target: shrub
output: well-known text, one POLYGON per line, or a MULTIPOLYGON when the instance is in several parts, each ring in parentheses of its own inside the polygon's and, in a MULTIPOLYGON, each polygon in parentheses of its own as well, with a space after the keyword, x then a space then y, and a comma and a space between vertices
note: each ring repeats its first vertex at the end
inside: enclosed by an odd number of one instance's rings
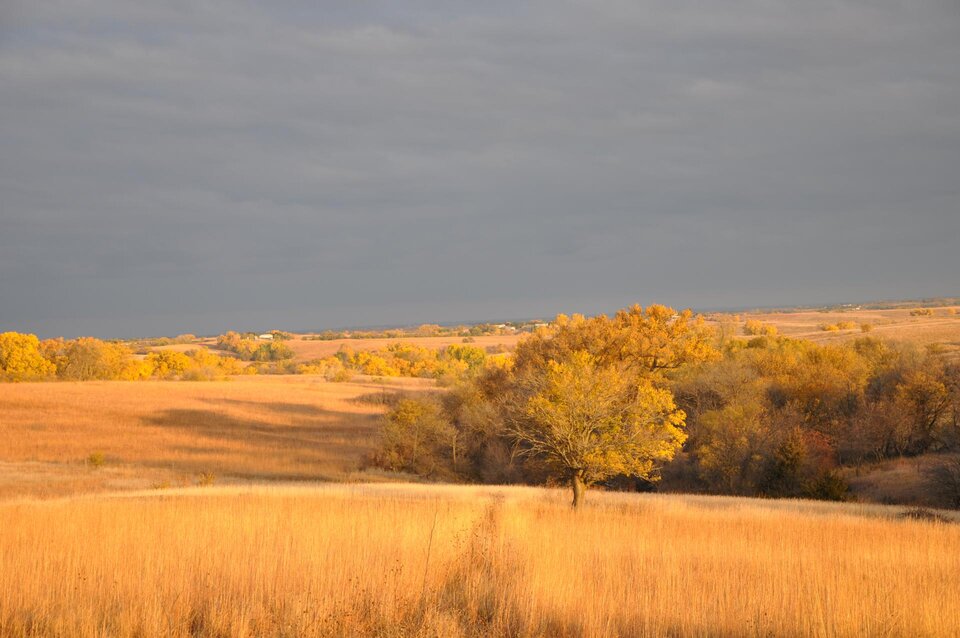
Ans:
POLYGON ((198 478, 198 485, 203 486, 209 486, 214 485, 216 479, 216 475, 212 472, 201 472, 198 478))
POLYGON ((928 509, 921 507, 915 507, 903 511, 899 516, 904 519, 943 523, 947 523, 951 522, 951 520, 942 515, 928 509))
POLYGON ((748 319, 744 324, 743 331, 745 335, 758 336, 775 336, 778 332, 776 327, 754 319, 748 319))
POLYGON ((918 308, 910 311, 910 316, 933 316, 935 311, 931 308, 918 308))
POLYGON ((102 452, 94 452, 89 455, 86 460, 87 464, 92 468, 97 469, 105 465, 106 461, 105 456, 102 452))
POLYGON ((455 463, 457 432, 444 413, 439 403, 431 398, 405 398, 398 401, 394 407, 385 415, 381 432, 381 449, 376 459, 378 466, 394 471, 406 471, 429 477, 449 475, 449 466, 455 463))
POLYGON ((826 471, 817 476, 807 487, 805 495, 819 500, 840 501, 844 501, 848 499, 849 486, 846 480, 838 472, 832 471, 826 471))
POLYGON ((941 461, 927 470, 927 482, 932 493, 945 505, 952 508, 960 509, 960 456, 952 459, 941 461))
POLYGON ((873 330, 873 325, 869 323, 862 323, 860 326, 861 332, 866 333, 867 333, 873 330))
POLYGON ((329 376, 328 381, 333 382, 347 382, 351 381, 353 377, 353 373, 348 369, 342 368, 330 377, 329 376))
POLYGON ((841 329, 839 325, 835 324, 820 324, 819 327, 821 331, 832 332, 838 331, 841 329))

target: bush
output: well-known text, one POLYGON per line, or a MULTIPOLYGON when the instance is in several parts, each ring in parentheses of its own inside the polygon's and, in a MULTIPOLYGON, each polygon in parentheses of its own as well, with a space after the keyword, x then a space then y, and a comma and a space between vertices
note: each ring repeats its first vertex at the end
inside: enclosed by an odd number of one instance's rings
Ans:
POLYGON ((198 485, 203 486, 209 486, 214 485, 216 479, 216 475, 212 472, 201 472, 198 478, 198 485))
POLYGON ((866 333, 867 333, 873 330, 873 325, 869 323, 862 323, 860 326, 861 332, 866 333))
POLYGON ((378 466, 394 471, 406 471, 429 477, 448 476, 454 460, 457 432, 444 413, 439 403, 431 398, 403 398, 388 412, 383 421, 381 449, 376 459, 378 466))
POLYGON ((86 460, 87 464, 94 469, 98 469, 105 465, 106 461, 105 456, 102 452, 94 452, 89 455, 86 460))
POLYGON ((353 377, 353 373, 349 369, 343 368, 331 376, 328 381, 337 383, 342 382, 347 382, 351 381, 353 377))
POLYGON ((945 506, 953 508, 960 509, 960 456, 952 459, 940 461, 927 470, 927 482, 932 494, 936 496, 945 506))
POLYGON ((849 485, 842 475, 834 471, 826 471, 821 474, 812 481, 807 487, 805 495, 811 498, 822 500, 837 501, 843 501, 847 500, 849 491, 849 485))
POLYGON ((744 324, 743 331, 745 335, 756 336, 775 336, 778 332, 776 327, 772 325, 766 324, 758 320, 752 319, 748 319, 744 324))
POLYGON ((898 516, 903 519, 942 523, 947 523, 951 522, 949 519, 942 515, 928 509, 921 507, 914 507, 904 511, 898 516))

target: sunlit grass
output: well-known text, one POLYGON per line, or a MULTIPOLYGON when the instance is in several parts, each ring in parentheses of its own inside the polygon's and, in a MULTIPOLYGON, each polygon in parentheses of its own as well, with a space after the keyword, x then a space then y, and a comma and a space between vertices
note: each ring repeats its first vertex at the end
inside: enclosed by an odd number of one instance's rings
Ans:
POLYGON ((664 635, 947 636, 960 634, 960 525, 896 520, 892 508, 719 498, 591 493, 583 512, 570 511, 567 492, 521 488, 344 485, 264 488, 214 487, 128 495, 13 502, 0 505, 0 636, 79 636, 660 636, 664 635))

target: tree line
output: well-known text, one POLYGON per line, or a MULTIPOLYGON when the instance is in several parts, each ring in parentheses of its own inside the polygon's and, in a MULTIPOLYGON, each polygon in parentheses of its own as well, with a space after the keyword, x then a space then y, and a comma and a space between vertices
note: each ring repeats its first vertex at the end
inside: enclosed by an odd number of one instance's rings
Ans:
POLYGON ((137 356, 131 348, 123 343, 105 341, 91 337, 84 337, 68 340, 62 338, 39 340, 35 335, 13 332, 0 333, 0 381, 31 381, 57 379, 73 381, 100 380, 132 380, 155 379, 210 380, 246 373, 240 361, 232 357, 222 357, 204 348, 199 348, 183 352, 163 350, 149 352, 144 356, 137 356))

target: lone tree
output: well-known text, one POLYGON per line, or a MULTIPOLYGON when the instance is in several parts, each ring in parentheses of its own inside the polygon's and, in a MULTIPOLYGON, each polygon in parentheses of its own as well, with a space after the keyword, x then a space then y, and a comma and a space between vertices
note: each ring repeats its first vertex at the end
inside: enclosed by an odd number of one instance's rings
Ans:
POLYGON ((654 480, 659 462, 671 460, 686 438, 684 431, 685 413, 677 408, 670 391, 656 387, 650 379, 624 375, 617 367, 602 365, 597 357, 585 351, 575 351, 562 361, 550 360, 540 373, 528 374, 521 382, 522 390, 515 400, 508 430, 519 446, 520 453, 541 458, 559 476, 569 480, 573 493, 573 507, 580 507, 587 486, 614 475, 625 475, 654 480))

